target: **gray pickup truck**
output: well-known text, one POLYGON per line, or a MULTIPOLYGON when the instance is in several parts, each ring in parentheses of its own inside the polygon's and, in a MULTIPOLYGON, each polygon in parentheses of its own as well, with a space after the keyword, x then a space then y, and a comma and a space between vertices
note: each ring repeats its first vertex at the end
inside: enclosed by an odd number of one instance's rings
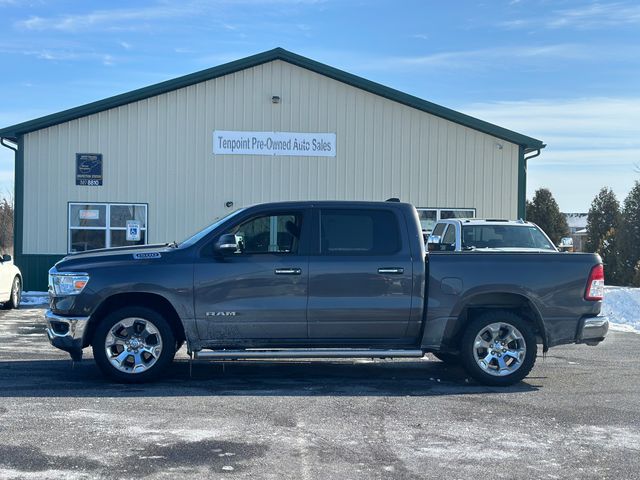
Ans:
POLYGON ((111 249, 68 255, 49 271, 50 310, 46 313, 49 341, 79 361, 84 347, 92 346, 96 365, 110 378, 124 382, 140 382, 157 378, 173 360, 176 351, 186 340, 189 356, 202 359, 309 358, 358 358, 422 357, 430 351, 445 362, 459 362, 479 383, 507 386, 521 380, 532 370, 538 350, 569 343, 598 344, 607 334, 608 320, 600 315, 604 283, 602 261, 596 254, 448 252, 426 255, 417 211, 410 204, 391 202, 346 202, 311 201, 263 204, 237 210, 181 243, 111 249))

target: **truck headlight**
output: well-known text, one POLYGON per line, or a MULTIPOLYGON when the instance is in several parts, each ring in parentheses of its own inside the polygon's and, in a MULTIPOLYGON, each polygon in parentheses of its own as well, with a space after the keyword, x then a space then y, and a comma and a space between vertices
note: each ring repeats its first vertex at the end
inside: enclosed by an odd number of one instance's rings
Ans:
POLYGON ((51 273, 49 276, 49 293, 53 296, 61 296, 76 295, 80 294, 87 284, 90 278, 88 274, 84 273, 78 273, 74 272, 68 273, 51 273))

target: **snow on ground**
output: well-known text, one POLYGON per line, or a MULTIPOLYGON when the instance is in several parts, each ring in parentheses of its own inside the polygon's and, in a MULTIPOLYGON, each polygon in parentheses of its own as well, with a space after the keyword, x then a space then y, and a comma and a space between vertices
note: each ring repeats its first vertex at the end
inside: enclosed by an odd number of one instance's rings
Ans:
POLYGON ((611 330, 640 332, 640 288, 607 286, 602 310, 602 314, 608 316, 611 323, 611 330))
MULTIPOLYGON (((640 288, 607 286, 602 310, 602 314, 608 316, 611 323, 611 329, 621 331, 630 331, 640 333, 640 288)), ((28 291, 23 293, 21 305, 26 306, 30 306, 43 305, 48 303, 48 299, 47 292, 28 291)))
POLYGON ((31 291, 23 291, 20 306, 31 306, 47 304, 48 302, 48 296, 47 292, 31 291))

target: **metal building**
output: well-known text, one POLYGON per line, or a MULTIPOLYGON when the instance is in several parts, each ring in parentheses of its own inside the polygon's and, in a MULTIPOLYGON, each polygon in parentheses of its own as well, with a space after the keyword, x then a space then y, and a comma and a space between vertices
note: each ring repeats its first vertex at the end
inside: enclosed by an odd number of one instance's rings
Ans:
POLYGON ((23 123, 0 129, 3 145, 15 149, 15 258, 25 277, 25 289, 46 289, 46 270, 67 253, 94 248, 180 240, 236 208, 258 202, 299 199, 338 199, 383 200, 393 196, 417 205, 426 230, 439 218, 462 216, 511 218, 524 217, 527 157, 536 156, 544 146, 542 142, 277 48, 251 57, 23 123))

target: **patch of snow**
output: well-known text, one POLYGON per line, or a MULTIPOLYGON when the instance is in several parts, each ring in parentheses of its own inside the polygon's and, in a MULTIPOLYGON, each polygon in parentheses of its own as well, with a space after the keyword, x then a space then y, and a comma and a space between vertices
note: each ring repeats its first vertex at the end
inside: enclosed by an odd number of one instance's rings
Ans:
POLYGON ((47 292, 31 291, 23 291, 22 294, 20 305, 24 306, 28 306, 39 305, 47 304, 49 300, 47 292))
POLYGON ((602 310, 602 314, 608 317, 610 322, 611 330, 633 332, 640 333, 640 288, 606 286, 602 310))

